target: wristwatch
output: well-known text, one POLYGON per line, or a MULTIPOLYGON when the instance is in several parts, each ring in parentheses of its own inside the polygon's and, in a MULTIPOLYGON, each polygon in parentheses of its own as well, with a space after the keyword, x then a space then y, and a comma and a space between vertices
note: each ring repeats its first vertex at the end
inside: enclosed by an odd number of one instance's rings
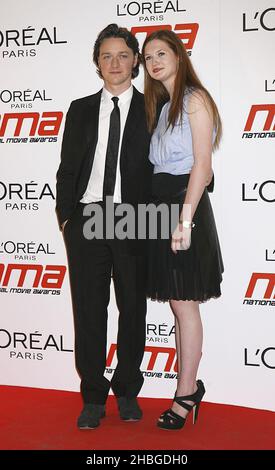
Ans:
POLYGON ((191 228, 195 227, 195 223, 191 221, 192 222, 185 220, 181 220, 180 218, 179 223, 185 228, 191 228))

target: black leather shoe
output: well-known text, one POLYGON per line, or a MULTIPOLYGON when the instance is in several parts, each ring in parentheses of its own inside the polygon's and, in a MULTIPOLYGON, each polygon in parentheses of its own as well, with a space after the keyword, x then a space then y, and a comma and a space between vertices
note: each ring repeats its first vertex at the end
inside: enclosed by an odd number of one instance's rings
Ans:
POLYGON ((105 405, 97 404, 85 404, 77 421, 77 425, 79 429, 93 429, 99 426, 100 424, 100 419, 104 417, 105 417, 105 405))
POLYGON ((122 420, 127 421, 139 421, 142 417, 142 411, 139 406, 136 398, 118 397, 117 400, 119 409, 120 417, 122 420))

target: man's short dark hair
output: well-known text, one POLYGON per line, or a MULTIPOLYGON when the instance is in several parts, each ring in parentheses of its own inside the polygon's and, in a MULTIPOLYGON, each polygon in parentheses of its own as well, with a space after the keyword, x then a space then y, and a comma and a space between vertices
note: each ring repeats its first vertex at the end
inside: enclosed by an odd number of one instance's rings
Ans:
POLYGON ((116 24, 110 24, 100 32, 96 40, 94 45, 93 56, 93 60, 97 68, 97 72, 101 79, 103 78, 99 68, 98 60, 100 52, 100 47, 102 43, 105 39, 112 38, 120 38, 124 39, 127 45, 133 52, 138 58, 137 65, 133 68, 132 73, 132 78, 137 77, 139 73, 140 57, 139 46, 138 42, 135 36, 129 31, 126 28, 120 27, 116 24))

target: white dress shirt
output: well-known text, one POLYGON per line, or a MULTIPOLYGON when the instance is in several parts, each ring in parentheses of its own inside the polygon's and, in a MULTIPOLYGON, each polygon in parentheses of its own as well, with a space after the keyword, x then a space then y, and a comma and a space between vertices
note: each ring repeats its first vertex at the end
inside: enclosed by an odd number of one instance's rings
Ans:
MULTIPOLYGON (((107 147, 109 131, 110 115, 114 107, 114 104, 112 100, 113 95, 105 88, 103 88, 100 105, 99 116, 98 139, 92 168, 88 184, 85 192, 80 202, 85 203, 97 202, 103 200, 103 187, 107 147)), ((132 85, 118 97, 119 99, 118 104, 120 111, 120 135, 117 168, 113 202, 116 203, 121 203, 121 186, 120 163, 120 159, 121 145, 126 121, 133 93, 133 87, 132 85)))

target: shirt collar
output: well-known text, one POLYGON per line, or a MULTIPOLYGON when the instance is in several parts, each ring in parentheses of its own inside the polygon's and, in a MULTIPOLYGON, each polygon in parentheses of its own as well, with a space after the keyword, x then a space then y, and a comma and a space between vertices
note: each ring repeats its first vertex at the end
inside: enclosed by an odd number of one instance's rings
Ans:
MULTIPOLYGON (((133 94, 133 86, 132 84, 129 88, 119 95, 118 96, 120 105, 125 103, 131 99, 133 94)), ((116 95, 112 95, 105 87, 103 87, 102 94, 102 99, 107 102, 107 101, 111 101, 112 97, 116 95)))

